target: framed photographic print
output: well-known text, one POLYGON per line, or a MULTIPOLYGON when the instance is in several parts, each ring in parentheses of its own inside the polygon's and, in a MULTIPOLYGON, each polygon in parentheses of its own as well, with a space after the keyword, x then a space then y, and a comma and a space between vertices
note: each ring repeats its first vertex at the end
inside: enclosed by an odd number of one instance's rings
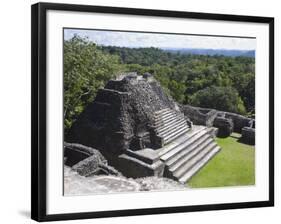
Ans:
POLYGON ((142 9, 44 3, 32 5, 32 218, 38 221, 44 221, 166 213, 274 206, 274 18, 142 9))

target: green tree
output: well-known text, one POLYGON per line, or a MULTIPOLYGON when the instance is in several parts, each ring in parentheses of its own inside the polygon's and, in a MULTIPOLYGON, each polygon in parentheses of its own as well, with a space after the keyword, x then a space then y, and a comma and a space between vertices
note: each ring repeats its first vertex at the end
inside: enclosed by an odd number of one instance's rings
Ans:
POLYGON ((184 94, 185 90, 185 85, 181 83, 174 81, 176 80, 171 80, 168 85, 168 87, 172 96, 177 102, 182 103, 183 103, 185 98, 184 94))
POLYGON ((191 104, 202 107, 207 107, 239 113, 245 113, 245 108, 247 113, 254 113, 255 107, 255 59, 248 57, 230 57, 218 55, 211 56, 207 55, 200 55, 186 54, 181 52, 164 50, 157 48, 131 48, 111 46, 98 46, 93 42, 75 35, 72 39, 64 41, 64 108, 65 126, 66 130, 70 127, 75 119, 94 98, 99 88, 102 88, 111 77, 121 72, 136 72, 140 74, 147 72, 151 73, 160 82, 166 93, 171 95, 177 102, 191 104))
POLYGON ((225 87, 211 86, 197 92, 192 96, 191 100, 191 104, 195 106, 210 108, 213 108, 219 110, 232 112, 236 113, 245 114, 246 111, 242 100, 237 91, 232 87, 225 87))
POLYGON ((74 36, 72 39, 64 41, 64 125, 66 132, 76 118, 83 110, 86 105, 94 99, 99 88, 103 87, 108 80, 113 77, 113 74, 117 73, 121 68, 119 57, 105 53, 98 49, 95 43, 91 42, 84 38, 74 36))

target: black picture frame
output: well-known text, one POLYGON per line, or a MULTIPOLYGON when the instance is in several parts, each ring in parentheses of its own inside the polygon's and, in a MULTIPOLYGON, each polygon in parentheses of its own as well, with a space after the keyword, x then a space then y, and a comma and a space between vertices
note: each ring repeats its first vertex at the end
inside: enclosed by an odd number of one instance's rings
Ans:
POLYGON ((177 11, 171 11, 144 9, 111 7, 80 5, 47 3, 37 3, 32 6, 32 16, 31 20, 32 30, 31 34, 32 38, 31 58, 32 60, 31 70, 32 76, 32 87, 31 91, 32 99, 31 118, 32 124, 32 139, 31 172, 32 176, 31 189, 31 218, 38 221, 46 221, 78 219, 125 216, 170 213, 215 210, 262 207, 274 206, 274 18, 266 17, 262 17, 201 13, 177 11), (59 214, 48 215, 46 212, 46 154, 46 129, 47 127, 46 114, 46 37, 47 33, 46 28, 46 14, 48 10, 57 10, 81 12, 94 12, 130 15, 153 16, 200 19, 225 21, 264 23, 269 25, 269 109, 269 167, 269 200, 265 201, 203 205, 170 207, 164 207, 144 209, 121 210, 94 212, 59 214))

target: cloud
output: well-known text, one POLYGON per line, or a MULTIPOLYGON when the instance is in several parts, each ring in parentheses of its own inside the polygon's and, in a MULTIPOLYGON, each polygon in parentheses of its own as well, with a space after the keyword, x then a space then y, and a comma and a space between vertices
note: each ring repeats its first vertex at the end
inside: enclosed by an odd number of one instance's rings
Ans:
POLYGON ((93 41, 99 45, 129 47, 146 47, 169 48, 193 48, 216 49, 225 49, 248 50, 254 50, 256 45, 256 41, 255 39, 236 37, 221 37, 193 35, 162 34, 154 33, 127 32, 113 31, 89 30, 73 29, 64 29, 65 39, 69 39, 76 35, 89 38, 89 40, 93 41))

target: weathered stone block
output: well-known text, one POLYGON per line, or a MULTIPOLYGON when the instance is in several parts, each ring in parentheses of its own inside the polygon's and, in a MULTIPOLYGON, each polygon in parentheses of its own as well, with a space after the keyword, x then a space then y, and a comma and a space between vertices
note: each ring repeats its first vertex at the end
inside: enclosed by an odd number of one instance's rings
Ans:
POLYGON ((78 172, 80 175, 85 176, 104 174, 107 175, 107 174, 116 175, 121 175, 117 170, 107 164, 107 160, 104 157, 98 150, 80 144, 70 143, 66 143, 65 141, 64 146, 64 163, 69 166, 73 166, 72 167, 73 170, 78 172))
POLYGON ((233 132, 234 131, 240 133, 242 132, 242 128, 247 127, 251 126, 250 125, 250 123, 252 119, 250 118, 245 117, 245 116, 233 113, 227 112, 225 112, 225 118, 227 118, 232 119, 234 126, 233 132))
POLYGON ((221 137, 226 137, 230 136, 233 131, 233 121, 231 119, 220 117, 216 117, 214 121, 214 126, 218 128, 219 129, 218 132, 218 136, 221 137))
POLYGON ((203 125, 209 127, 213 126, 214 119, 215 119, 217 115, 217 111, 212 109, 208 109, 190 106, 191 105, 183 105, 182 108, 182 110, 185 116, 187 116, 193 123, 194 124, 199 125, 203 125))
POLYGON ((254 145, 255 143, 255 129, 253 128, 248 127, 244 127, 243 129, 242 127, 242 134, 241 141, 247 144, 250 144, 254 145))
POLYGON ((107 163, 107 162, 103 155, 97 150, 93 148, 82 145, 81 144, 71 143, 64 142, 64 160, 66 165, 68 166, 72 166, 85 159, 91 156, 92 156, 96 157, 100 164, 101 163, 107 163))
POLYGON ((95 155, 93 155, 79 162, 73 166, 72 165, 72 169, 80 174, 80 175, 85 176, 100 174, 101 170, 99 166, 102 163, 99 158, 95 155))
POLYGON ((119 162, 118 165, 118 170, 122 172, 123 175, 127 177, 134 177, 132 178, 151 176, 157 176, 161 177, 163 176, 165 164, 161 161, 159 160, 152 164, 148 163, 145 162, 134 157, 126 155, 127 154, 123 154, 118 157, 119 162))

